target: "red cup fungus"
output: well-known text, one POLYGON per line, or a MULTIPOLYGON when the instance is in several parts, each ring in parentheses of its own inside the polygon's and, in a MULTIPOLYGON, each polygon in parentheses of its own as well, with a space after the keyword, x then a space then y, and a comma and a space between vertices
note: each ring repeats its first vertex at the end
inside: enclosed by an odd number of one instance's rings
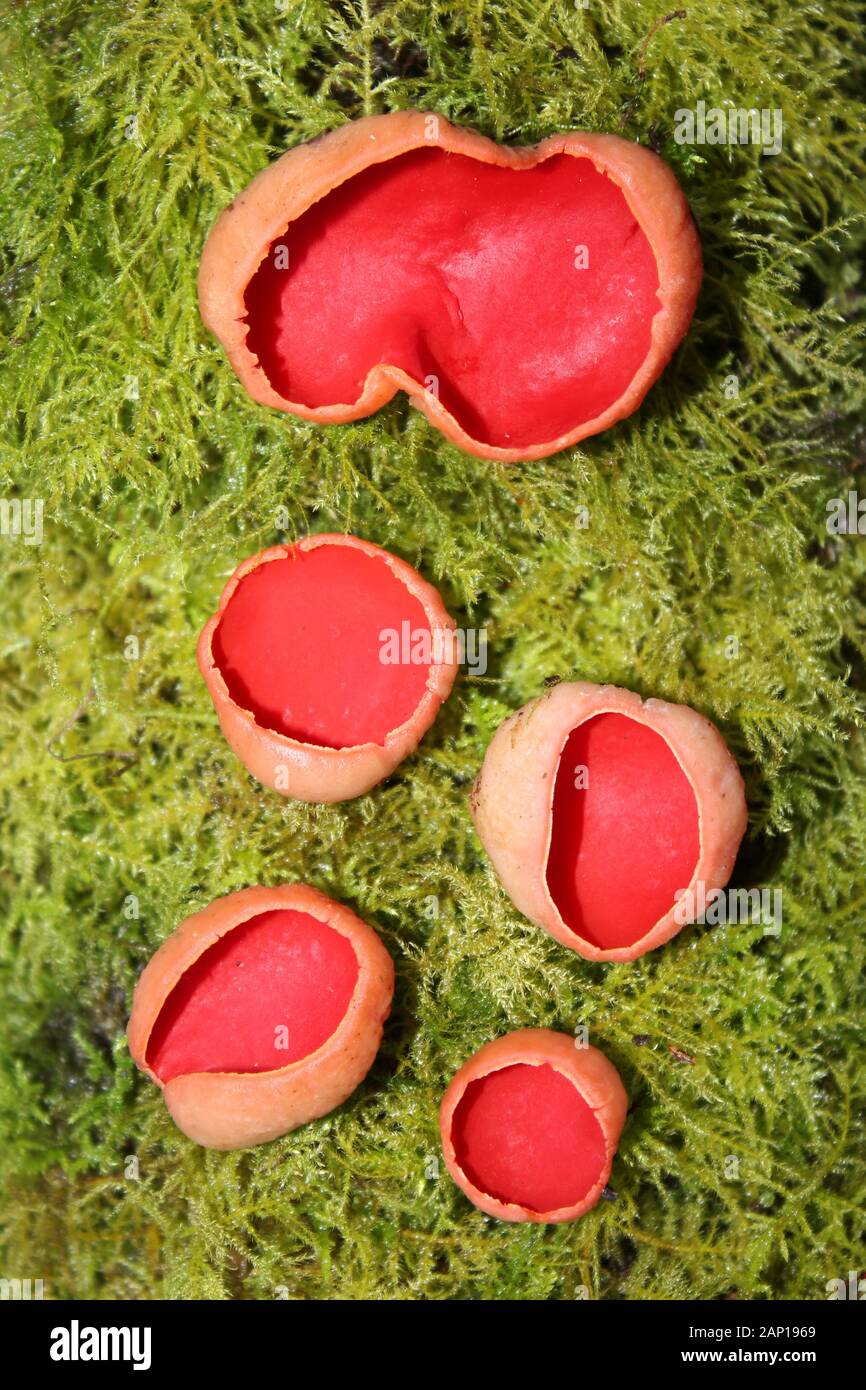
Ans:
POLYGON ((748 819, 743 784, 737 765, 715 726, 696 711, 612 686, 562 682, 519 710, 496 729, 469 799, 476 830, 508 895, 526 917, 585 958, 602 961, 629 961, 666 942, 696 916, 687 907, 727 884, 748 819))
POLYGON ((309 886, 253 887, 225 896, 185 920, 154 954, 137 983, 127 1038, 134 1061, 160 1088, 174 1122, 192 1140, 209 1148, 231 1150, 266 1142, 330 1112, 353 1092, 367 1073, 377 1053, 393 994, 393 963, 375 931, 349 910, 309 886))
POLYGON ((228 580, 216 613, 203 628, 198 645, 198 662, 229 745, 246 768, 263 784, 301 801, 336 802, 363 794, 390 774, 419 743, 451 689, 457 670, 459 645, 453 640, 455 625, 436 590, 409 565, 379 547, 353 536, 324 534, 268 549, 245 560, 228 580))
POLYGON ((616 1068, 597 1048, 578 1045, 575 1038, 546 1028, 515 1031, 486 1044, 457 1071, 444 1096, 440 1111, 440 1131, 445 1161, 451 1176, 470 1200, 485 1213, 504 1220, 556 1223, 575 1219, 594 1206, 606 1186, 627 1110, 627 1097, 616 1068))
POLYGON ((198 278, 202 320, 221 342, 243 387, 258 402, 318 423, 339 424, 370 416, 401 389, 450 440, 471 454, 506 461, 546 457, 611 426, 636 410, 689 327, 701 279, 701 246, 687 202, 671 169, 650 150, 615 135, 574 132, 554 135, 533 148, 504 147, 433 114, 405 111, 361 119, 289 151, 257 176, 218 219, 205 245, 198 278))

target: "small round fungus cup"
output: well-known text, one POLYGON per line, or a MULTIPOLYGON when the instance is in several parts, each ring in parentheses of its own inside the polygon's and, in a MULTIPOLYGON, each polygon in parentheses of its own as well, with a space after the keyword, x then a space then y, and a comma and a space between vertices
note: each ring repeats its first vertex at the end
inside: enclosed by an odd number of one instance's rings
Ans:
POLYGON ((459 650, 454 625, 437 591, 408 564, 374 544, 351 535, 322 534, 265 550, 245 560, 228 580, 216 613, 203 628, 198 645, 198 663, 229 745, 246 768, 264 785, 304 802, 337 802, 361 795, 388 776, 417 747, 450 692, 458 669, 459 650))
POLYGON ((297 884, 270 888, 256 886, 227 895, 186 919, 153 955, 136 985, 128 1031, 128 1045, 136 1065, 158 1085, 175 1124, 194 1142, 221 1151, 265 1143, 331 1111, 351 1094, 367 1074, 378 1050, 393 994, 394 965, 375 931, 348 909, 311 887, 297 884))
POLYGON ((457 1071, 443 1098, 440 1111, 440 1132, 445 1161, 452 1178, 475 1206, 495 1218, 515 1222, 557 1223, 577 1219, 597 1203, 606 1185, 627 1112, 627 1097, 616 1068, 597 1048, 578 1045, 574 1037, 546 1029, 525 1029, 508 1034, 486 1044, 457 1071))
POLYGON ((635 411, 670 359, 693 315, 702 273, 700 242, 688 205, 672 170, 650 150, 615 135, 574 132, 556 134, 532 148, 505 147, 434 114, 411 110, 363 118, 289 151, 253 179, 215 223, 202 254, 198 290, 203 323, 219 340, 245 390, 261 404, 322 424, 340 424, 368 417, 401 390, 448 439, 471 454, 504 462, 545 457, 612 426, 635 411))
POLYGON ((470 795, 470 808, 479 837, 507 894, 528 919, 588 960, 629 961, 666 942, 699 914, 698 905, 727 884, 748 819, 741 774, 720 733, 708 719, 686 706, 641 697, 629 690, 580 682, 558 684, 508 718, 495 732, 470 795))

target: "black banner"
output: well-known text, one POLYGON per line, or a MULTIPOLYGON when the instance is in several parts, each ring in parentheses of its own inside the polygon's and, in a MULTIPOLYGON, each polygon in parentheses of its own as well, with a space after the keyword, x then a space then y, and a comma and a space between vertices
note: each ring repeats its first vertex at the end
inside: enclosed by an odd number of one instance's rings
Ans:
POLYGON ((843 1297, 831 1291, 826 1302, 592 1303, 499 1305, 468 1302, 416 1308, 405 1302, 364 1304, 232 1303, 64 1303, 22 1299, 6 1309, 7 1345, 22 1366, 62 1379, 71 1375, 97 1375, 103 1369, 145 1374, 242 1374, 248 1379, 252 1367, 289 1365, 297 1356, 322 1358, 322 1371, 332 1377, 343 1361, 356 1374, 374 1348, 381 1373, 405 1379, 414 1372, 405 1358, 405 1334, 428 1338, 431 1356, 439 1354, 449 1324, 460 1338, 462 1368, 470 1345, 487 1375, 500 1364, 507 1371, 517 1343, 525 1357, 541 1332, 555 1337, 560 1374, 569 1363, 575 1375, 588 1363, 609 1359, 618 1376, 630 1368, 664 1374, 679 1368, 700 1375, 708 1368, 760 1367, 773 1372, 795 1366, 810 1369, 825 1379, 830 1372, 856 1362, 864 1329, 857 1309, 839 1305, 866 1300, 864 1281, 855 1277, 843 1297))

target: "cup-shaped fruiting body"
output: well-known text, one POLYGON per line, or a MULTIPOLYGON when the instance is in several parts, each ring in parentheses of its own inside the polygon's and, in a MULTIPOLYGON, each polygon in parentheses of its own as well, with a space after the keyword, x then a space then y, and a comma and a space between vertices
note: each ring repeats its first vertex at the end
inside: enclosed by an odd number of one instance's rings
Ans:
POLYGON ((436 590, 405 562, 374 544, 350 535, 322 534, 266 550, 243 561, 226 584, 216 613, 205 625, 198 643, 198 662, 227 741, 241 762, 259 781, 289 797, 308 802, 336 802, 361 795, 389 775, 418 745, 450 692, 460 659, 455 626, 436 590))
POLYGON ((506 462, 548 456, 631 415, 662 372, 691 321, 702 276, 700 244, 688 204, 671 169, 651 151, 615 135, 571 132, 554 135, 532 148, 505 147, 430 113, 404 111, 358 120, 288 152, 254 179, 219 217, 204 248, 199 275, 200 310, 249 395, 263 404, 321 424, 344 423, 371 415, 401 389, 447 438, 469 453, 506 462))
POLYGON ((556 1223, 575 1219, 594 1206, 606 1186, 627 1110, 627 1097, 617 1070, 602 1052, 567 1035, 546 1029, 527 1029, 510 1033, 486 1044, 457 1071, 444 1095, 440 1111, 440 1132, 445 1162, 453 1178, 469 1199, 485 1213, 504 1220, 556 1223))
POLYGON ((378 1050, 393 994, 393 962, 375 931, 348 909, 310 887, 296 884, 270 888, 258 886, 232 893, 186 919, 153 955, 136 985, 127 1039, 134 1061, 160 1088, 173 1121, 192 1141, 223 1151, 265 1143, 331 1111, 350 1095, 366 1075, 378 1050))
POLYGON ((562 682, 521 708, 496 730, 471 793, 470 805, 477 832, 508 895, 526 917, 582 956, 599 961, 629 961, 667 941, 700 913, 696 907, 728 882, 748 819, 742 777, 716 726, 693 709, 607 685, 562 682))

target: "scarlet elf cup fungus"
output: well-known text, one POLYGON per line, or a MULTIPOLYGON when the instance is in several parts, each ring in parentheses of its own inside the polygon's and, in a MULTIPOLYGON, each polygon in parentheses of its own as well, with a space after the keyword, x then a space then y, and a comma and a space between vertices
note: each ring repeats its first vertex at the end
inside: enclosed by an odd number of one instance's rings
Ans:
POLYGON ((454 625, 437 591, 408 564, 379 547, 353 536, 324 534, 268 549, 245 560, 228 580, 217 611, 201 631, 197 660, 229 745, 252 774, 269 787, 305 802, 334 802, 361 795, 391 773, 419 743, 451 689, 459 660, 454 625))
POLYGON ((507 893, 525 916, 585 958, 603 961, 628 961, 669 940, 691 918, 681 910, 700 884, 706 893, 726 886, 748 821, 743 783, 737 766, 715 725, 694 710, 614 687, 562 682, 519 710, 496 729, 470 797, 476 830, 507 893))
POLYGON ((445 1161, 451 1176, 473 1203, 489 1215, 510 1221, 561 1222, 576 1219, 596 1204, 607 1183, 627 1110, 627 1097, 618 1073, 604 1054, 592 1047, 579 1047, 573 1037, 546 1029, 527 1029, 505 1035, 483 1046, 453 1077, 440 1108, 440 1131, 445 1161))
POLYGON ((177 1126, 198 1144, 221 1150, 241 1148, 273 1139, 331 1111, 350 1095, 368 1072, 377 1052, 393 995, 393 963, 375 931, 352 912, 309 886, 289 885, 275 888, 253 887, 223 897, 184 921, 154 954, 137 983, 128 1031, 129 1048, 137 1066, 162 1088, 164 1101, 177 1126))
POLYGON ((451 441, 477 456, 509 461, 544 457, 605 429, 634 412, 667 363, 691 321, 701 278, 700 243, 687 202, 671 169, 651 151, 617 136, 579 132, 560 133, 531 148, 504 147, 433 114, 407 111, 362 119, 289 152, 255 178, 218 219, 204 248, 198 281, 203 322, 218 337, 246 391, 261 403, 322 424, 344 423, 371 415, 401 389, 451 441))

